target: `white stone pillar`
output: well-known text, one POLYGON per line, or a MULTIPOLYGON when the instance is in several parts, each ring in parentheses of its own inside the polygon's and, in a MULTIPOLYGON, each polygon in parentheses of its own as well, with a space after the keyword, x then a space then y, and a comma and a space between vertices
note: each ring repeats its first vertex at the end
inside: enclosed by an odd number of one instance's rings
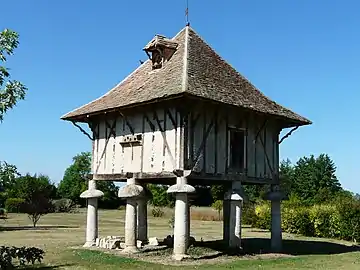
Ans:
POLYGON ((241 186, 241 182, 232 182, 232 187, 229 191, 225 193, 224 202, 224 239, 228 245, 228 247, 232 249, 236 249, 241 248, 241 215, 244 193, 241 186))
POLYGON ((148 232, 147 213, 147 198, 143 197, 145 198, 140 198, 138 201, 138 216, 137 214, 138 220, 138 240, 142 241, 143 243, 147 243, 148 241, 148 232))
POLYGON ((187 184, 186 177, 191 173, 188 171, 184 171, 183 174, 177 177, 177 183, 169 188, 167 191, 169 193, 174 193, 176 198, 175 207, 174 237, 173 259, 177 260, 181 260, 189 256, 186 253, 188 243, 187 238, 189 230, 189 221, 188 217, 189 213, 188 202, 188 193, 195 193, 195 188, 187 184))
POLYGON ((144 190, 142 186, 135 184, 135 178, 129 178, 126 185, 120 188, 118 193, 118 197, 122 198, 126 198, 126 203, 125 226, 125 247, 123 251, 125 253, 133 253, 138 252, 137 243, 137 202, 138 198, 142 195, 144 190))
POLYGON ((280 201, 278 200, 273 200, 271 203, 271 249, 275 252, 280 252, 282 248, 282 239, 281 218, 281 212, 280 201))
POLYGON ((186 216, 187 217, 186 224, 187 224, 186 231, 186 240, 185 238, 186 243, 186 247, 187 249, 190 245, 190 227, 191 223, 190 208, 189 199, 187 195, 187 202, 186 213, 187 211, 186 216))
POLYGON ((87 200, 87 211, 86 234, 86 240, 84 245, 82 246, 87 247, 95 246, 96 240, 98 236, 98 198, 104 195, 103 192, 100 191, 96 189, 96 184, 95 180, 89 180, 88 186, 88 190, 84 191, 80 196, 82 198, 86 198, 87 200))
POLYGON ((266 199, 271 201, 271 248, 273 252, 280 252, 282 249, 282 240, 281 217, 281 200, 286 200, 287 196, 285 194, 281 192, 279 186, 275 185, 271 187, 271 191, 266 194, 266 199))
POLYGON ((225 198, 223 202, 223 241, 227 244, 229 243, 229 239, 230 229, 229 225, 230 217, 230 201, 225 198))
POLYGON ((229 247, 232 248, 237 248, 241 247, 241 208, 242 200, 231 200, 230 203, 230 212, 229 233, 229 247))
POLYGON ((187 210, 187 194, 185 193, 176 193, 175 211, 174 234, 174 251, 173 249, 175 259, 177 260, 181 260, 186 253, 187 243, 186 239, 188 230, 187 223, 188 220, 187 215, 188 211, 187 210))
POLYGON ((137 215, 137 206, 136 199, 132 198, 128 198, 127 201, 126 205, 125 226, 125 247, 124 252, 133 253, 137 251, 137 241, 136 237, 137 227, 136 221, 137 215))

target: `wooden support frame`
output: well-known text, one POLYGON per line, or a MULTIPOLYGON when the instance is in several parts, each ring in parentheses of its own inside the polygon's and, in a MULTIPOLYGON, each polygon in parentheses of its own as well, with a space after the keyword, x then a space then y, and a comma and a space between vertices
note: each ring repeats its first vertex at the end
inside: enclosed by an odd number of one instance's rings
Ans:
MULTIPOLYGON (((168 144, 165 131, 166 131, 166 127, 162 128, 160 121, 155 108, 154 113, 154 117, 163 138, 164 145, 163 152, 163 157, 165 154, 165 149, 170 157, 173 166, 175 169, 176 165, 175 159, 173 156, 171 152, 169 144, 168 144)), ((164 119, 164 124, 166 123, 166 119, 164 119)), ((151 122, 148 118, 147 119, 151 122)))
POLYGON ((280 139, 278 143, 279 145, 288 137, 295 131, 300 127, 298 126, 297 126, 292 129, 280 139))
POLYGON ((119 110, 119 113, 123 119, 125 123, 128 127, 132 135, 133 135, 135 134, 134 129, 129 122, 126 116, 127 115, 125 115, 121 112, 119 110))
POLYGON ((191 165, 193 171, 195 165, 199 159, 200 157, 201 152, 203 152, 203 159, 204 161, 203 170, 206 171, 206 142, 210 132, 213 127, 215 123, 215 116, 216 118, 218 114, 218 110, 216 110, 212 119, 209 125, 206 128, 206 113, 204 113, 204 125, 203 130, 204 128, 203 137, 203 138, 199 148, 196 153, 194 160, 192 160, 192 164, 191 165))
POLYGON ((86 131, 79 125, 74 121, 71 121, 74 126, 76 127, 85 135, 91 140, 92 140, 93 142, 94 138, 93 136, 89 136, 91 135, 86 131))
POLYGON ((110 136, 116 137, 116 128, 117 116, 116 118, 112 120, 114 121, 111 126, 108 121, 106 120, 108 119, 105 119, 105 123, 106 127, 110 129, 109 138, 112 137, 110 136))

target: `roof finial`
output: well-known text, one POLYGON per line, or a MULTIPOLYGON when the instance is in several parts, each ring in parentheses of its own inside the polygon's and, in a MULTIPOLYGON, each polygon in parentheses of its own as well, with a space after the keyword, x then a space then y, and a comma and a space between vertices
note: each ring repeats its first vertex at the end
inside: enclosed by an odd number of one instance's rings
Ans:
POLYGON ((185 12, 186 20, 186 26, 190 26, 189 18, 189 14, 188 3, 190 1, 186 0, 186 8, 185 12))

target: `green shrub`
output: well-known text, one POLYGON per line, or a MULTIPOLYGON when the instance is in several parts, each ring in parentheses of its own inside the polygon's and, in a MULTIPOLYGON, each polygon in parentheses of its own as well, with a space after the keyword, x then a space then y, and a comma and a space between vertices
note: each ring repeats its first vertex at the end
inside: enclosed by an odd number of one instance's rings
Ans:
POLYGON ((314 230, 313 225, 310 218, 310 212, 309 208, 305 207, 288 207, 284 206, 283 208, 282 206, 282 228, 284 232, 299 234, 301 234, 307 236, 314 236, 314 230))
POLYGON ((253 226, 262 229, 270 229, 271 225, 271 210, 270 203, 266 201, 260 204, 255 207, 255 214, 256 218, 255 218, 253 226))
POLYGON ((56 213, 68 213, 75 212, 76 208, 76 206, 75 202, 70 199, 64 198, 56 200, 54 200, 52 201, 53 207, 53 211, 56 213))
POLYGON ((7 219, 7 213, 6 209, 2 208, 0 208, 0 219, 5 219, 3 220, 7 219))
POLYGON ((210 206, 214 209, 218 211, 218 217, 220 221, 221 219, 221 212, 223 208, 223 201, 221 200, 217 200, 210 206))
POLYGON ((152 211, 152 216, 155 217, 162 217, 164 214, 164 212, 161 208, 157 207, 155 208, 153 208, 152 211))
POLYGON ((20 198, 8 198, 5 202, 5 207, 8 212, 15 213, 20 213, 21 211, 22 205, 24 204, 25 200, 20 198))
POLYGON ((360 240, 360 202, 358 201, 352 200, 354 201, 346 201, 342 203, 337 205, 338 213, 339 213, 340 225, 340 238, 351 241, 359 242, 360 240))
POLYGON ((0 269, 14 269, 15 267, 15 263, 14 265, 13 259, 17 259, 19 265, 23 266, 26 264, 33 264, 37 262, 41 263, 42 259, 43 259, 44 251, 41 249, 34 247, 11 247, 1 246, 0 249, 0 269))
POLYGON ((313 225, 314 229, 314 236, 321 237, 338 238, 340 235, 340 217, 335 205, 313 205, 310 210, 310 220, 313 225))
POLYGON ((243 224, 252 225, 250 226, 255 226, 257 217, 256 214, 255 209, 255 205, 251 203, 244 203, 242 210, 242 220, 243 224))

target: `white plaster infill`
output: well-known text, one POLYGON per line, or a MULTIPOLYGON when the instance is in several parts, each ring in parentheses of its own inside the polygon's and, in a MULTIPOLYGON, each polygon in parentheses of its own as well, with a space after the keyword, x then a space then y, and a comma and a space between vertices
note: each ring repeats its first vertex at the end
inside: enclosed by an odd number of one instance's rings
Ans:
POLYGON ((186 255, 187 246, 188 248, 189 224, 190 221, 188 215, 189 215, 188 202, 188 193, 193 193, 197 190, 193 186, 186 184, 186 177, 178 177, 176 184, 168 188, 167 193, 175 194, 176 199, 175 206, 174 236, 173 257, 176 260, 182 260, 190 256, 186 255))
POLYGON ((137 185, 134 178, 129 178, 126 185, 120 188, 118 192, 118 197, 126 199, 126 203, 125 226, 125 249, 121 252, 128 253, 135 253, 139 251, 137 247, 137 202, 138 198, 142 197, 143 193, 144 193, 144 189, 141 185, 137 185))
POLYGON ((99 198, 105 195, 102 191, 96 189, 96 184, 94 180, 90 180, 88 184, 89 188, 89 189, 80 194, 81 199, 82 198, 86 198, 87 200, 87 218, 86 237, 86 241, 84 245, 82 246, 87 247, 91 247, 96 245, 96 239, 98 236, 98 198, 99 198))

